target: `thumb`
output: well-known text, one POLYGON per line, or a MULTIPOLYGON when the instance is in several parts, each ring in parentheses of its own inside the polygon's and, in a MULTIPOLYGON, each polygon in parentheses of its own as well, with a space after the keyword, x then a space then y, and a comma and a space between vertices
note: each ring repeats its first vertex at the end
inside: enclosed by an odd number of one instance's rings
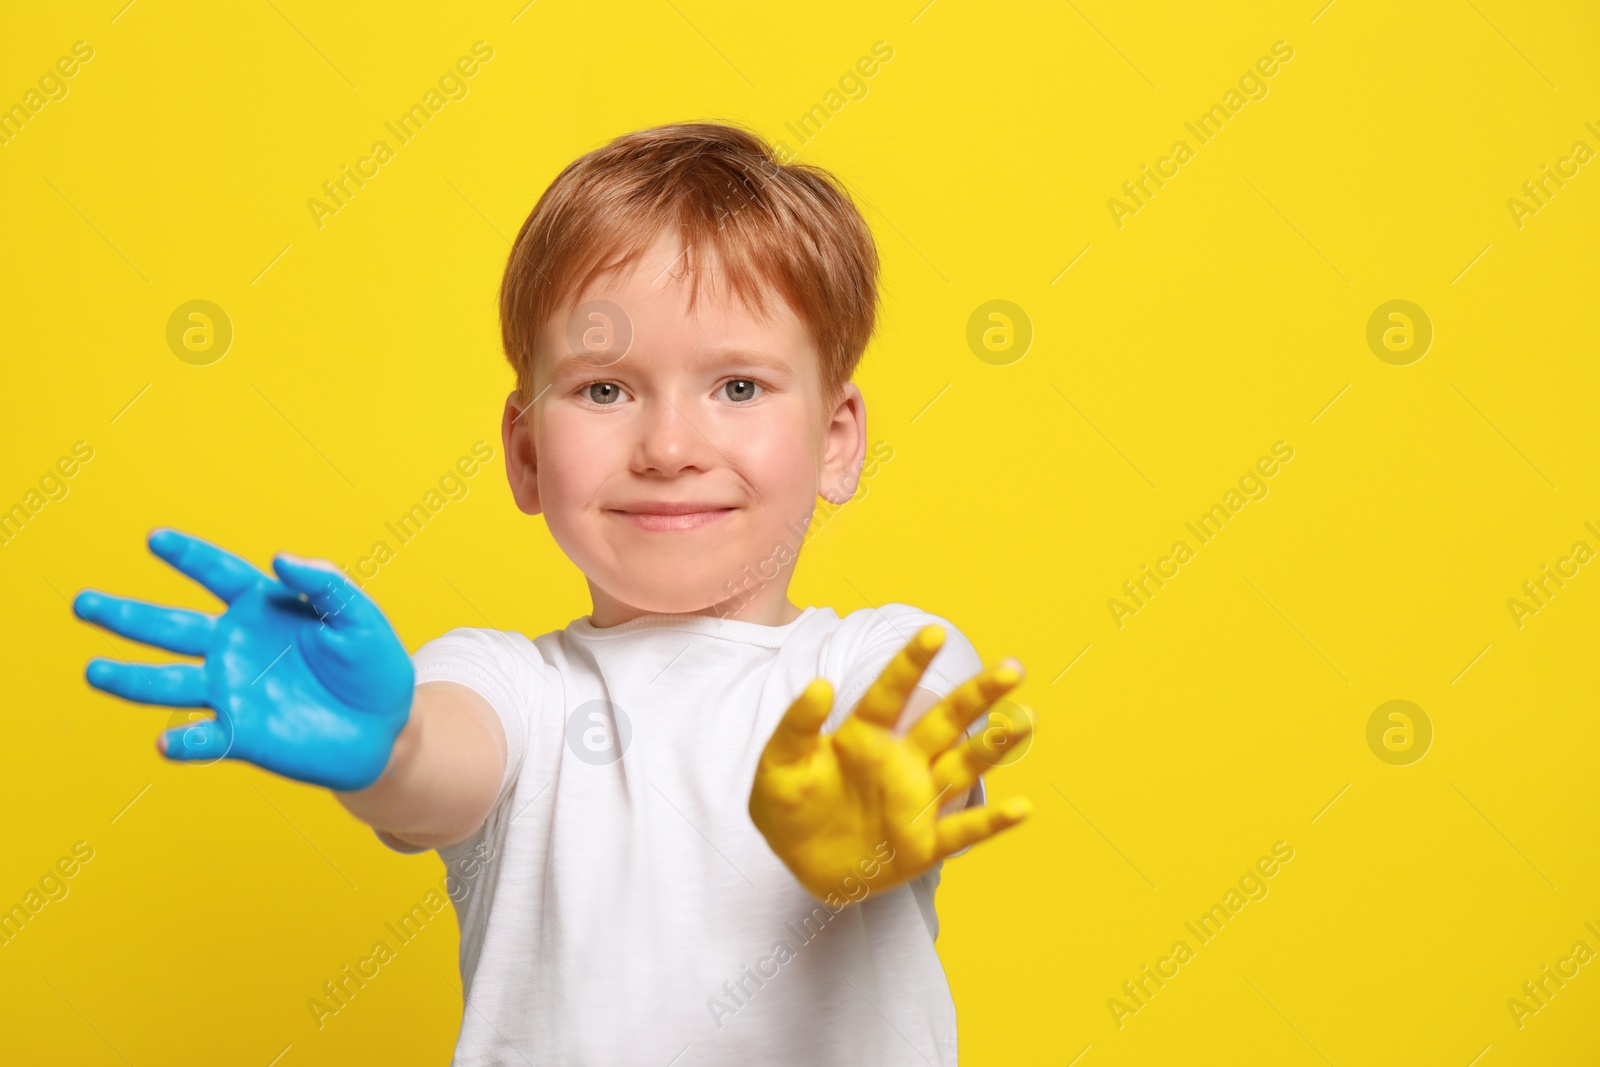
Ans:
POLYGON ((818 734, 832 707, 832 686, 826 679, 819 677, 813 679, 786 711, 764 749, 763 762, 780 765, 796 762, 811 752, 815 745, 818 734))
POLYGON ((374 616, 380 615, 374 603, 352 583, 344 573, 327 561, 307 559, 281 552, 274 557, 272 565, 280 580, 292 590, 305 595, 316 612, 330 626, 358 627, 371 624, 374 616))

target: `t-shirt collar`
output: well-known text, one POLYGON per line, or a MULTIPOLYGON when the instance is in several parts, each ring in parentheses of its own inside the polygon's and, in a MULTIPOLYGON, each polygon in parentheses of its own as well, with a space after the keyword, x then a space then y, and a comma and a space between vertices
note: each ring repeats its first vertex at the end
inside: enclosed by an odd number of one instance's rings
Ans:
POLYGON ((674 631, 706 635, 758 646, 780 647, 785 639, 820 609, 808 605, 790 622, 778 625, 766 625, 738 619, 694 614, 646 614, 617 625, 601 628, 591 624, 592 614, 571 621, 567 628, 568 633, 585 640, 603 640, 646 631, 674 631))

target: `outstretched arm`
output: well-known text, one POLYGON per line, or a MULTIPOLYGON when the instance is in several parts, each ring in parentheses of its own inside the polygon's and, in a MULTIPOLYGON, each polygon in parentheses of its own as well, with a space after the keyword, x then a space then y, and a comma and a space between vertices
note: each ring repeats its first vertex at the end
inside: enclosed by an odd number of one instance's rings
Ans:
POLYGON ((90 661, 85 677, 93 687, 132 702, 175 707, 211 707, 217 717, 166 730, 156 741, 163 756, 178 761, 244 760, 286 777, 327 787, 359 818, 410 843, 431 847, 458 841, 478 829, 492 804, 505 764, 505 743, 498 717, 483 700, 462 686, 440 682, 415 687, 410 658, 378 606, 331 564, 281 554, 273 560, 275 579, 225 549, 165 528, 149 536, 151 551, 224 601, 228 609, 220 617, 83 590, 73 602, 74 614, 112 632, 177 654, 204 657, 200 664, 131 664, 100 658, 90 661))
POLYGON ((360 791, 334 793, 340 802, 359 819, 405 843, 426 848, 445 847, 470 837, 483 823, 495 801, 507 757, 507 744, 503 725, 491 705, 470 688, 451 682, 426 682, 416 687, 409 721, 396 740, 389 766, 378 781, 360 791))

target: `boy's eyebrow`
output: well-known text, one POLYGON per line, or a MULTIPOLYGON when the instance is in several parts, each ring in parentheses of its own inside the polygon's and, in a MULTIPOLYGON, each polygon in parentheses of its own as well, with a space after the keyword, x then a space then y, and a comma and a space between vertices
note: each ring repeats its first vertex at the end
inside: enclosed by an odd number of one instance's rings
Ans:
MULTIPOLYGON (((696 362, 700 366, 735 364, 759 367, 777 373, 790 373, 794 369, 789 360, 765 351, 733 347, 712 349, 704 352, 696 362)), ((604 355, 590 355, 572 352, 557 359, 550 372, 551 379, 559 378, 568 373, 603 373, 607 370, 627 364, 627 357, 610 362, 604 355)))
POLYGON ((760 367, 776 372, 788 372, 793 369, 790 361, 774 354, 758 350, 729 347, 710 350, 704 355, 703 362, 707 364, 726 363, 741 364, 760 367))

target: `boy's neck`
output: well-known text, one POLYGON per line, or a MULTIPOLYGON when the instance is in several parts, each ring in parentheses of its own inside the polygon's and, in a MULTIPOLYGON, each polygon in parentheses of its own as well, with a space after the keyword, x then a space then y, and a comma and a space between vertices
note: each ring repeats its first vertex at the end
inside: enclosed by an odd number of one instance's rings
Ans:
MULTIPOLYGON (((803 610, 789 601, 786 586, 770 583, 746 597, 734 597, 715 605, 682 614, 728 619, 768 626, 782 626, 799 617, 803 610)), ((609 628, 649 614, 658 614, 628 604, 598 589, 591 580, 589 584, 593 606, 589 623, 598 628, 609 628)))

